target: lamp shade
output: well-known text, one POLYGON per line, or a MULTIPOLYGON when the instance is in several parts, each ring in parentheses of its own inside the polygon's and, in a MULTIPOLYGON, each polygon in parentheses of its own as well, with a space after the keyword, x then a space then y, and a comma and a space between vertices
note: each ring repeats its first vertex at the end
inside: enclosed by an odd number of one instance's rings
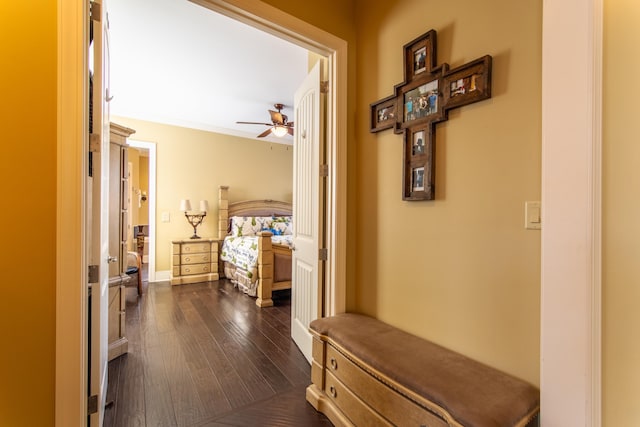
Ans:
POLYGON ((191 204, 189 199, 182 199, 180 203, 180 211, 185 211, 183 212, 191 211, 191 204))
POLYGON ((208 205, 208 201, 206 200, 201 200, 200 203, 200 211, 202 212, 206 212, 209 210, 208 205))
POLYGON ((286 135, 288 132, 288 131, 287 127, 283 126, 275 125, 271 130, 271 131, 274 135, 278 137, 282 137, 286 135))

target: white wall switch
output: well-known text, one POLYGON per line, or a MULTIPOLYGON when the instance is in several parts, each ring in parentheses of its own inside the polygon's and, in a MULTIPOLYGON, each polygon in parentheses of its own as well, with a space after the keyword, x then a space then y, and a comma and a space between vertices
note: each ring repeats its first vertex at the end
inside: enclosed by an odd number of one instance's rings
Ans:
POLYGON ((170 222, 170 213, 168 212, 162 212, 161 215, 161 222, 167 223, 170 222))
POLYGON ((525 229, 541 229, 541 202, 537 201, 526 201, 525 204, 525 229))

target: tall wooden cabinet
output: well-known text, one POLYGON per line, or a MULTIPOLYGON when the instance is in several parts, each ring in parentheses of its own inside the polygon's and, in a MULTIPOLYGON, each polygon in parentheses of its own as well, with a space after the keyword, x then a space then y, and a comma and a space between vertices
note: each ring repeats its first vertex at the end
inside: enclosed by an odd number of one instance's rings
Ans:
POLYGON ((127 138, 136 131, 114 123, 110 123, 110 155, 109 188, 109 285, 108 338, 109 345, 108 358, 110 360, 127 352, 128 348, 128 341, 125 335, 125 315, 126 297, 125 284, 131 279, 126 275, 127 263, 127 238, 128 226, 127 221, 129 204, 128 183, 128 147, 127 138))

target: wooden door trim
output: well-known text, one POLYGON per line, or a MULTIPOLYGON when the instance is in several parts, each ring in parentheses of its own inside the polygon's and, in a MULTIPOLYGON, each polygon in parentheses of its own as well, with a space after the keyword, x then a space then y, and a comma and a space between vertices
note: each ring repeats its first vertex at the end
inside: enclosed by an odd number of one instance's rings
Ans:
POLYGON ((327 95, 326 136, 327 162, 329 169, 325 207, 327 215, 326 241, 329 254, 325 267, 326 279, 325 298, 326 316, 346 311, 346 293, 347 189, 346 181, 347 169, 347 42, 331 34, 265 3, 248 0, 189 0, 195 3, 242 22, 326 57, 329 63, 328 70, 329 89, 327 95))
POLYGON ((87 3, 74 0, 59 0, 58 5, 58 69, 57 92, 58 104, 57 167, 56 272, 56 317, 55 426, 81 425, 86 422, 87 358, 87 287, 88 277, 85 245, 86 237, 85 189, 86 165, 84 153, 88 152, 87 105, 87 28, 85 24, 88 14, 87 3))

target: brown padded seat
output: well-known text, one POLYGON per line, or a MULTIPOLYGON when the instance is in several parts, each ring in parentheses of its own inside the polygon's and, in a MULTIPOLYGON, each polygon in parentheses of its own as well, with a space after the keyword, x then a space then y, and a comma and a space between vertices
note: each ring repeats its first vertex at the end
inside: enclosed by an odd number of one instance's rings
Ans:
POLYGON ((483 427, 499 427, 525 425, 539 413, 539 390, 528 383, 457 353, 367 316, 351 313, 346 313, 316 320, 310 323, 311 331, 325 337, 357 358, 354 362, 367 371, 367 365, 429 401, 448 413, 452 419, 464 426, 483 427))

